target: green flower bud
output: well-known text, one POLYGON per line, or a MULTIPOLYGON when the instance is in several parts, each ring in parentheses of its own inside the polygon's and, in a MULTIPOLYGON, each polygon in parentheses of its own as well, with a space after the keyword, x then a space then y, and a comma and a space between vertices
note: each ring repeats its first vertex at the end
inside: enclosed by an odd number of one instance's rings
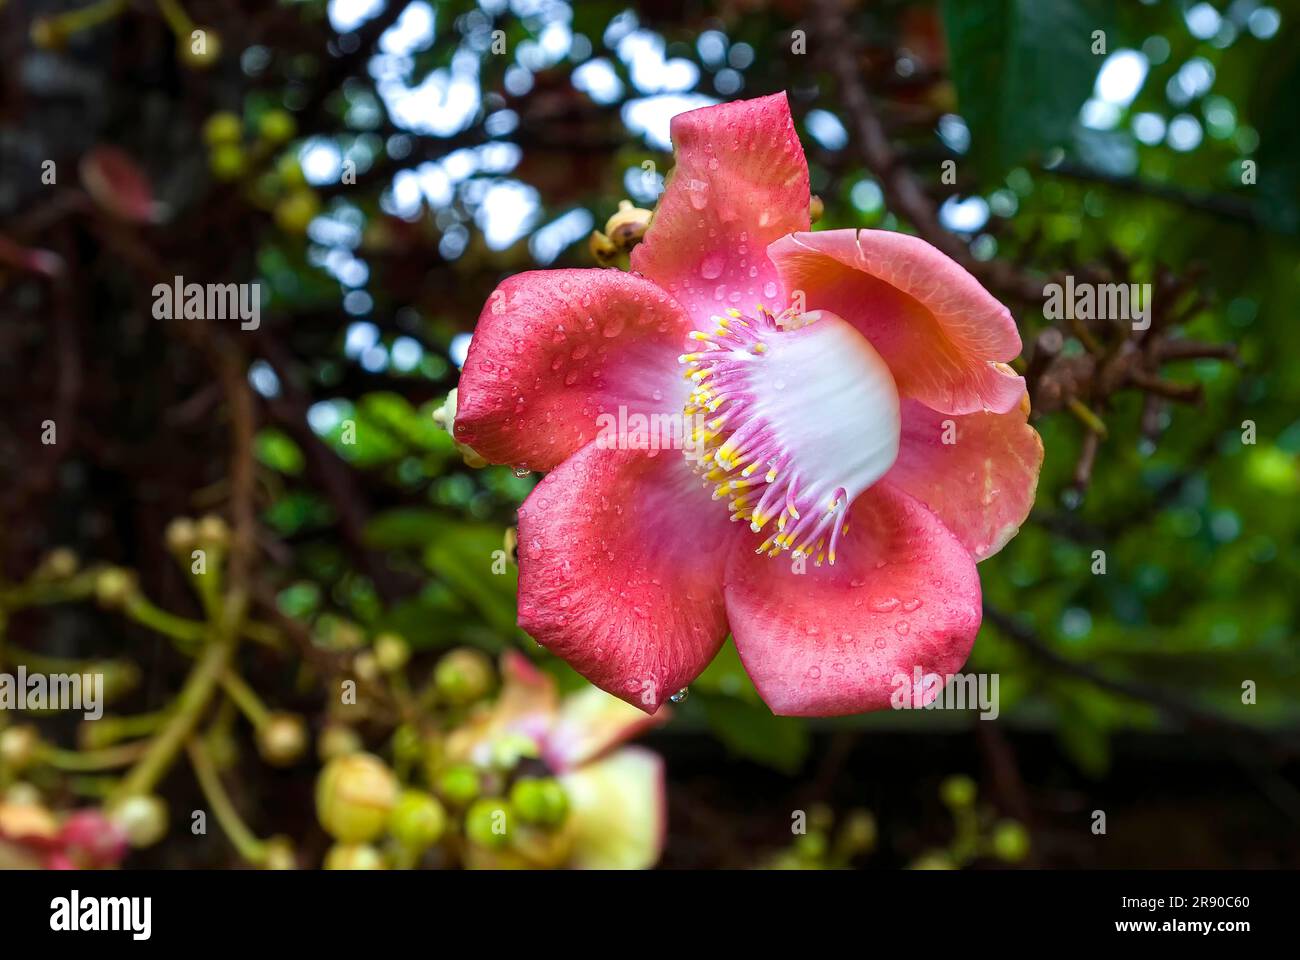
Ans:
POLYGON ((267 111, 258 119, 258 132, 263 139, 273 144, 280 144, 286 142, 292 138, 296 132, 296 122, 293 116, 285 110, 276 108, 267 111))
POLYGON ((513 817, 515 813, 508 801, 500 798, 483 798, 474 802, 467 811, 465 818, 465 835, 472 842, 489 849, 502 849, 509 843, 513 817))
POLYGON ((296 155, 292 153, 286 153, 279 158, 276 163, 276 173, 281 183, 287 188, 291 190, 307 186, 306 179, 296 155))
POLYGON ((265 858, 262 865, 266 870, 294 870, 298 868, 298 864, 296 854, 292 840, 284 836, 276 836, 268 839, 265 843, 265 858))
POLYGON ((287 233, 300 235, 305 234, 310 224, 320 211, 320 200, 314 192, 306 188, 297 188, 288 193, 274 208, 273 217, 277 225, 287 233))
POLYGON ((361 751, 364 747, 360 736, 350 727, 336 722, 325 727, 318 736, 317 745, 318 755, 322 761, 328 761, 347 754, 361 751))
POLYGON ((23 724, 6 728, 0 732, 0 763, 14 772, 20 772, 30 765, 36 756, 40 745, 40 737, 35 725, 23 724))
POLYGON ((333 845, 326 855, 323 866, 327 870, 380 870, 387 869, 387 864, 382 854, 374 847, 364 844, 340 844, 333 845))
POLYGON ((237 144, 219 144, 213 148, 209 156, 209 167, 214 177, 220 181, 232 181, 237 179, 246 171, 246 156, 242 148, 237 144))
POLYGON ((537 759, 540 755, 540 748, 536 741, 524 734, 515 733, 504 735, 492 744, 492 762, 496 767, 507 770, 512 769, 525 759, 537 759))
POLYGON ((164 801, 156 795, 136 794, 121 800, 107 811, 109 818, 122 830, 131 846, 140 848, 154 845, 166 835, 168 824, 168 810, 164 801))
POLYGON ((493 688, 494 674, 491 662, 487 656, 478 650, 470 648, 460 648, 445 655, 436 666, 434 679, 437 691, 446 701, 458 705, 466 705, 484 697, 493 688))
POLYGON ((354 844, 363 843, 376 838, 385 827, 398 793, 398 782, 392 771, 378 758, 368 753, 352 753, 332 759, 322 771, 316 785, 316 803, 318 819, 324 829, 341 842, 354 844))
POLYGON ((510 799, 521 820, 528 823, 550 827, 556 826, 563 822, 568 812, 568 797, 562 785, 554 778, 527 778, 516 781, 511 790, 510 799))
POLYGON ((65 579, 74 575, 79 567, 79 560, 75 551, 65 547, 60 547, 47 552, 40 565, 40 572, 44 575, 56 579, 65 579))
POLYGON ((820 861, 825 858, 828 848, 828 843, 826 835, 819 831, 813 831, 798 837, 793 844, 799 857, 807 861, 820 861))
POLYGON ((107 609, 115 609, 121 607, 136 590, 134 575, 130 571, 116 567, 109 567, 99 572, 95 580, 95 592, 97 601, 107 609))
POLYGON ((204 141, 212 147, 224 144, 237 144, 242 140, 243 127, 241 119, 235 114, 229 111, 218 111, 209 116, 204 125, 202 133, 204 141))
POLYGON ((963 775, 954 775, 946 778, 941 784, 940 793, 943 802, 952 809, 961 809, 969 807, 975 802, 977 791, 976 785, 972 779, 963 775))
POLYGON ((259 752, 265 761, 274 766, 288 766, 297 762, 306 753, 308 734, 303 718, 296 714, 281 711, 271 712, 266 721, 257 730, 256 739, 259 752))
POLYGON ((479 772, 475 767, 469 764, 456 764, 446 768, 438 774, 435 783, 435 790, 451 805, 460 808, 465 807, 478 796, 482 788, 479 772))
POLYGON ((438 841, 445 830, 446 814, 442 804, 431 794, 416 789, 407 789, 401 793, 389 819, 389 833, 402 845, 415 850, 424 850, 438 841))
POLYGON ((1030 845, 1030 837, 1024 826, 1016 820, 1000 820, 993 829, 992 844, 994 854, 1003 861, 1014 863, 1023 861, 1029 855, 1030 845))
POLYGON ((394 672, 403 668, 409 659, 410 653, 410 647, 402 637, 394 633, 383 633, 374 640, 374 652, 380 668, 387 672, 394 672))

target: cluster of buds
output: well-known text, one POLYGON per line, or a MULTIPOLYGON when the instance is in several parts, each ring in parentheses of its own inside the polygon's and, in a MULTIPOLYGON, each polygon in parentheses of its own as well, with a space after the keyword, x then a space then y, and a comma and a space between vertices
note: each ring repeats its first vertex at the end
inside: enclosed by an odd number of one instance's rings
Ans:
POLYGON ((77 809, 60 818, 44 805, 38 791, 29 784, 19 783, 10 788, 0 800, 0 868, 101 869, 117 867, 128 849, 129 837, 120 825, 98 808, 77 809))
POLYGON ((997 817, 991 808, 979 804, 977 784, 964 774, 946 777, 940 786, 940 798, 953 817, 955 828, 953 840, 947 848, 927 851, 911 865, 916 869, 959 869, 978 859, 991 858, 1012 864, 1022 862, 1030 855, 1030 837, 1024 826, 1016 820, 997 817))
POLYGON ((596 262, 603 266, 621 265, 630 252, 644 237, 653 217, 653 211, 635 207, 629 200, 622 200, 618 209, 607 221, 604 232, 594 230, 589 241, 589 249, 596 262))
POLYGON ((297 135, 297 124, 292 114, 281 108, 270 108, 253 117, 242 117, 230 111, 219 111, 209 116, 203 127, 203 138, 208 147, 209 168, 214 178, 223 182, 243 182, 250 201, 259 208, 270 211, 275 223, 287 234, 302 235, 322 208, 319 197, 309 186, 294 150, 288 149, 275 156, 297 135), (254 132, 251 140, 245 136, 246 129, 254 132))

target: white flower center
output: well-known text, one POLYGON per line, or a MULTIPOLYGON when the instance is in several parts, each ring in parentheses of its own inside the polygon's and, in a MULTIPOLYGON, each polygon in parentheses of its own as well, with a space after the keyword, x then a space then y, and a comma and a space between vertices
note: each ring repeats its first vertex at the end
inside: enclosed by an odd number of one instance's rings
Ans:
POLYGON ((889 367, 864 337, 843 318, 825 311, 776 317, 760 305, 754 318, 734 312, 717 320, 717 331, 691 333, 704 349, 680 358, 696 386, 684 413, 704 417, 687 453, 714 488, 714 499, 729 498, 733 521, 745 520, 756 533, 774 525, 756 551, 774 556, 792 548, 796 555, 834 562, 849 504, 887 472, 897 458, 900 436, 899 398, 889 367))

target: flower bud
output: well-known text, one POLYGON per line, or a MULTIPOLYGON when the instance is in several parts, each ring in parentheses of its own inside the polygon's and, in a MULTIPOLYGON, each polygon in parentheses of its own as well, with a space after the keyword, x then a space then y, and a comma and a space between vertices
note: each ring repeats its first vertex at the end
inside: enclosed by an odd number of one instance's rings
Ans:
POLYGON ((380 870, 387 869, 387 864, 382 854, 374 847, 364 844, 346 844, 340 843, 332 846, 326 855, 323 866, 327 870, 380 870))
POLYGON ((229 527, 225 520, 218 516, 209 514, 199 519, 196 524, 195 533, 196 539, 201 546, 213 548, 224 548, 228 546, 230 537, 229 527))
POLYGON ((553 778, 527 778, 516 781, 511 790, 510 799, 521 820, 541 826, 554 827, 563 822, 567 815, 569 806, 567 794, 561 784, 553 778))
POLYGON ((410 653, 410 648, 406 641, 399 635, 390 632, 379 635, 374 642, 374 651, 379 667, 386 672, 394 672, 403 668, 409 659, 410 653))
POLYGON ((198 537, 196 524, 188 517, 177 517, 168 523, 165 532, 165 539, 168 549, 177 554, 188 556, 194 548, 198 537))
POLYGON ((65 579, 74 575, 77 571, 79 564, 79 559, 75 551, 65 547, 59 547, 48 552, 40 563, 40 571, 42 575, 55 579, 65 579))
POLYGON ((652 211, 635 207, 628 199, 619 202, 619 209, 608 219, 604 232, 611 244, 620 252, 628 252, 642 240, 651 222, 653 215, 652 211))
POLYGON ((435 422, 450 434, 457 449, 461 454, 463 462, 469 467, 477 469, 488 465, 488 461, 469 446, 456 439, 454 427, 457 408, 457 389, 453 388, 448 394, 441 405, 434 410, 432 416, 435 422))
POLYGON ((140 848, 154 845, 166 835, 168 824, 168 811, 165 802, 157 795, 135 794, 120 801, 108 810, 108 817, 125 835, 128 843, 133 847, 140 848))
POLYGON ((276 711, 271 713, 257 730, 256 739, 259 752, 265 761, 274 766, 288 766, 298 761, 306 751, 308 736, 305 722, 299 715, 281 711, 276 711))
POLYGON ((20 772, 28 767, 36 757, 40 744, 39 734, 35 726, 28 724, 23 724, 6 728, 0 732, 0 761, 9 769, 15 772, 20 772))
POLYGON ((815 224, 820 221, 824 214, 824 203, 820 197, 816 195, 812 195, 810 199, 809 209, 810 223, 815 224))
POLYGON ((465 835, 472 842, 481 846, 493 849, 501 849, 509 843, 512 820, 515 814, 508 801, 500 798, 483 798, 474 802, 466 812, 465 821, 465 835))
POLYGON ((276 164, 276 174, 284 187, 291 190, 306 187, 307 183, 300 164, 296 155, 292 153, 287 153, 280 157, 276 164))
POLYGON ((355 730, 348 726, 337 723, 333 723, 326 726, 319 735, 317 741, 317 753, 322 761, 328 761, 344 755, 361 751, 363 747, 362 740, 355 730))
POLYGON ((491 662, 487 656, 480 651, 472 648, 460 648, 445 655, 435 669, 435 686, 439 694, 447 701, 456 705, 466 705, 484 697, 493 688, 494 674, 491 662))
POLYGON ((209 68, 219 60, 221 52, 221 42, 219 36, 215 30, 205 27, 196 29, 177 38, 179 60, 188 67, 201 70, 209 68), (193 34, 201 31, 204 35, 202 45, 196 45, 193 34))
POLYGON ((540 748, 536 740, 524 734, 515 733, 502 736, 492 744, 491 753, 493 765, 504 770, 514 769, 524 759, 536 759, 540 757, 540 748))
POLYGON ((451 765, 436 776, 435 788, 441 797, 454 807, 464 808, 478 796, 482 788, 479 772, 473 765, 463 763, 451 765))
POLYGON ((204 124, 202 132, 203 138, 208 145, 213 147, 223 144, 236 144, 241 141, 243 130, 242 122, 239 116, 229 111, 217 111, 210 115, 204 124))
POLYGON ((969 807, 974 803, 978 789, 972 779, 963 775, 954 775, 945 778, 940 787, 940 794, 945 805, 955 810, 969 807))
POLYGON ((369 682, 375 682, 380 676, 378 661, 373 652, 367 649, 356 654, 353 658, 353 671, 359 679, 369 682))
POLYGON ((595 261, 602 266, 612 266, 618 258, 618 249, 608 236, 598 231, 593 231, 589 240, 589 251, 595 261))
POLYGON ((398 795, 398 782, 392 771, 378 758, 368 753, 353 753, 332 759, 322 771, 316 785, 316 803, 318 819, 323 828, 339 841, 353 844, 371 841, 383 831, 398 795))
POLYGON ((266 870, 295 870, 299 868, 295 849, 292 840, 287 837, 278 835, 268 839, 264 846, 264 859, 262 865, 266 870))
POLYGON ((121 607, 136 592, 135 576, 125 568, 109 567, 99 572, 96 577, 94 586, 97 601, 106 609, 115 609, 121 607))
POLYGON ((265 112, 258 120, 258 132, 262 139, 276 145, 284 143, 291 139, 296 134, 296 122, 293 116, 283 109, 275 108, 265 112))
POLYGON ((247 167, 247 158, 242 148, 237 144, 219 144, 213 148, 209 155, 209 168, 216 179, 220 181, 227 182, 235 180, 242 176, 247 167))
POLYGON ((446 814, 442 805, 433 795, 420 790, 408 789, 401 792, 389 820, 389 833, 402 845, 413 850, 424 850, 438 841, 445 830, 446 814))
POLYGON ((273 218, 280 229, 289 234, 305 234, 310 224, 320 211, 320 200, 311 189, 304 187, 294 189, 277 204, 273 212, 273 218))
POLYGON ((994 827, 992 838, 992 847, 996 856, 1003 861, 1013 863, 1022 861, 1028 856, 1030 848, 1030 838, 1024 826, 1016 820, 1000 820, 994 827))

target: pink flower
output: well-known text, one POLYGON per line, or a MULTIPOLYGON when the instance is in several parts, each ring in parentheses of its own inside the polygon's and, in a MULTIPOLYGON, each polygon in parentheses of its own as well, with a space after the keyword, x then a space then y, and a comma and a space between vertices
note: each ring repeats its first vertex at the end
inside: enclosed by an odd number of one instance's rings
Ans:
POLYGON ((648 712, 701 673, 730 631, 746 669, 771 710, 786 715, 837 715, 887 707, 900 675, 955 672, 965 662, 982 619, 977 563, 1012 538, 1032 505, 1042 453, 1040 438, 1028 424, 1025 382, 1006 366, 1022 345, 1010 313, 957 264, 915 236, 868 230, 809 231, 809 173, 784 94, 692 111, 674 118, 676 166, 644 241, 632 252, 632 273, 594 269, 527 272, 502 282, 481 313, 461 378, 454 436, 491 461, 550 472, 519 509, 519 625, 594 683, 648 712), (653 443, 672 415, 684 415, 688 439, 700 427, 694 448, 661 450, 653 443), (635 441, 610 445, 601 427, 625 422, 635 441))
POLYGON ((449 761, 473 763, 492 776, 496 751, 523 737, 564 790, 570 809, 558 834, 517 835, 517 848, 501 854, 469 848, 471 867, 536 866, 566 866, 583 869, 648 869, 658 861, 665 840, 666 800, 662 758, 650 750, 621 744, 669 717, 667 709, 651 718, 596 688, 588 687, 561 697, 552 678, 514 650, 502 657, 502 690, 497 700, 451 734, 445 746, 449 761))

